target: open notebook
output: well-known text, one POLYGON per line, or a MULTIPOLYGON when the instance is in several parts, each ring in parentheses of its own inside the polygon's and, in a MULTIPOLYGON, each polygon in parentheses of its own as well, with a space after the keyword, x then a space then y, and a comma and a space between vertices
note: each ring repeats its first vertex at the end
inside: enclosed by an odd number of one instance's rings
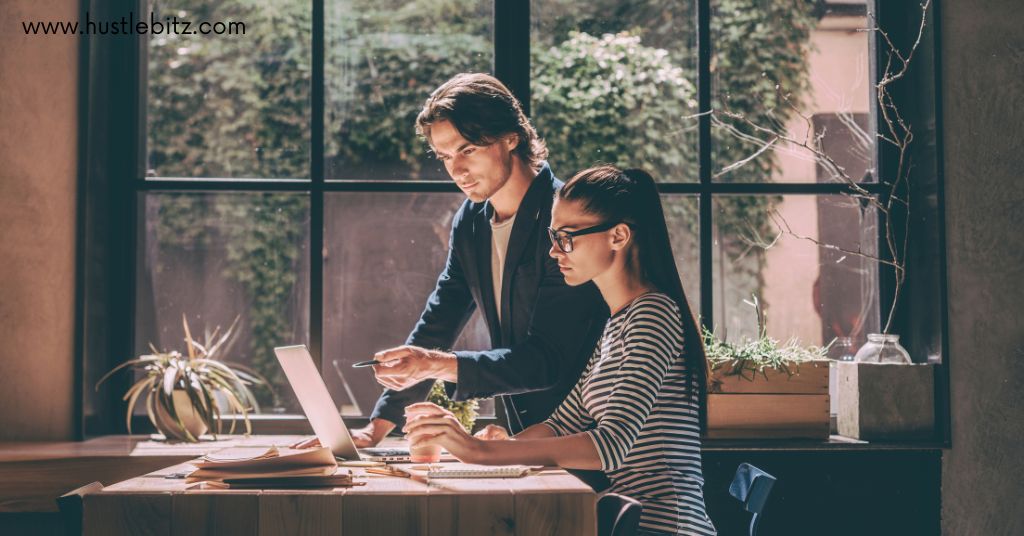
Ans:
POLYGON ((273 447, 227 448, 210 454, 192 464, 197 468, 187 476, 187 482, 203 480, 242 479, 240 478, 263 479, 278 477, 317 476, 334 476, 337 469, 337 464, 331 450, 325 447, 298 450, 273 447))
POLYGON ((444 463, 446 464, 400 466, 400 469, 415 477, 430 478, 516 478, 527 476, 532 472, 541 469, 541 466, 525 466, 521 465, 509 466, 492 466, 457 463, 444 463))

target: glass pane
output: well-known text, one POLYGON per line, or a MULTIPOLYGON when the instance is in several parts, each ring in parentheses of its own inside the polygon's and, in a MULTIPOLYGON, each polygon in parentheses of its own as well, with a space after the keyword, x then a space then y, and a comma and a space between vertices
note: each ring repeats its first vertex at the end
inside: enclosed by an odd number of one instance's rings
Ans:
POLYGON ((237 316, 236 339, 222 359, 247 365, 269 379, 275 391, 254 389, 262 413, 301 413, 273 352, 275 346, 308 343, 309 309, 309 197, 300 194, 198 193, 148 193, 139 197, 140 222, 138 234, 135 332, 136 354, 149 353, 149 342, 159 349, 184 352, 182 314, 187 318, 192 336, 202 341, 204 332, 228 328, 237 316))
POLYGON ((307 0, 277 0, 272 7, 242 0, 160 0, 152 3, 155 20, 161 21, 171 17, 190 22, 192 31, 198 31, 200 22, 223 23, 233 33, 184 35, 167 32, 148 35, 147 124, 148 176, 175 177, 250 178, 308 177, 309 166, 311 3, 307 0))
POLYGON ((699 227, 699 200, 696 196, 670 195, 662 194, 662 201, 676 263, 691 312, 697 318, 700 313, 700 286, 699 227))
MULTIPOLYGON (((451 220, 464 198, 460 193, 327 193, 325 201, 324 312, 324 376, 334 399, 346 415, 369 415, 382 389, 369 369, 351 369, 351 363, 369 359, 379 350, 403 344, 422 311, 446 260, 451 220)), ((455 349, 487 349, 490 344, 489 334, 480 315, 475 313, 455 345, 455 349)), ((493 406, 481 407, 481 414, 493 413, 493 406)))
POLYGON ((581 169, 601 163, 644 168, 661 182, 697 182, 696 121, 689 117, 696 113, 696 56, 693 2, 678 2, 605 0, 582 2, 566 0, 538 0, 531 3, 532 31, 531 86, 533 121, 549 147, 551 165, 559 176, 567 178, 581 169))
POLYGON ((477 0, 454 2, 409 2, 405 0, 326 0, 325 5, 326 18, 325 113, 325 166, 327 179, 350 180, 368 180, 449 179, 442 164, 428 156, 425 144, 415 135, 415 119, 425 100, 436 87, 454 75, 463 72, 491 72, 493 60, 493 1, 477 0))
POLYGON ((872 98, 868 31, 859 31, 869 26, 865 1, 792 2, 777 0, 716 0, 712 2, 712 106, 716 111, 712 136, 713 178, 725 182, 776 182, 819 183, 849 180, 871 182, 875 141, 869 126, 872 98), (768 145, 778 134, 779 142, 768 145))
POLYGON ((714 200, 713 280, 715 327, 719 336, 735 341, 744 336, 755 337, 757 332, 757 318, 753 308, 743 302, 756 295, 766 311, 768 335, 780 341, 796 338, 803 345, 825 345, 837 337, 852 337, 855 349, 866 340, 866 333, 878 330, 878 263, 857 254, 873 255, 877 246, 877 218, 873 209, 862 209, 857 201, 843 195, 788 195, 784 196, 721 196, 714 200))

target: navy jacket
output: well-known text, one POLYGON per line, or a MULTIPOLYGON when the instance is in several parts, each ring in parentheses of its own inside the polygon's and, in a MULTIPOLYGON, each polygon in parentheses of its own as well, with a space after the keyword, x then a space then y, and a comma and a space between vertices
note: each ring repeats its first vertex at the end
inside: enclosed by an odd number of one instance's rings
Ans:
MULTIPOLYGON (((449 351, 475 309, 481 309, 489 330, 493 351, 456 351, 459 383, 447 386, 449 396, 456 400, 499 396, 505 411, 498 410, 498 419, 514 433, 546 419, 575 386, 595 347, 610 312, 593 282, 576 287, 567 286, 555 260, 548 255, 550 244, 546 230, 550 224, 553 195, 561 184, 545 163, 523 198, 512 229, 503 272, 500 324, 495 304, 491 271, 492 238, 489 220, 494 212, 490 204, 465 201, 453 219, 447 262, 406 344, 449 351)), ((405 406, 425 400, 433 380, 428 380, 402 391, 385 390, 377 402, 371 418, 382 418, 403 426, 405 406)))

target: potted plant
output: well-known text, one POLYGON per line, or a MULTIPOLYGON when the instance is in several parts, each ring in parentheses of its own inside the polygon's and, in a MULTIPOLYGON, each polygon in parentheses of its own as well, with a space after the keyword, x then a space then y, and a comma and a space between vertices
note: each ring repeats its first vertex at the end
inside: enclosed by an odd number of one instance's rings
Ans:
POLYGON ((428 395, 427 401, 435 404, 452 412, 456 417, 468 433, 471 433, 477 417, 478 402, 474 400, 463 401, 459 402, 453 401, 448 397, 442 380, 436 380, 428 395))
MULTIPOLYGON (((142 397, 150 423, 166 437, 196 443, 199 437, 209 431, 216 430, 214 435, 222 433, 223 410, 242 415, 247 434, 252 433, 248 415, 249 411, 258 411, 258 405, 250 387, 258 384, 269 387, 269 383, 258 373, 240 364, 223 361, 220 356, 226 354, 233 342, 238 318, 222 334, 219 327, 212 333, 207 331, 202 344, 192 338, 187 321, 183 314, 186 354, 175 351, 159 351, 150 343, 152 354, 143 355, 117 366, 97 382, 96 389, 117 371, 127 368, 142 372, 143 376, 128 389, 123 398, 127 401, 126 424, 131 434, 131 419, 135 405, 142 397)), ((232 418, 229 434, 234 432, 236 423, 232 418)))
POLYGON ((721 340, 712 332, 705 329, 704 340, 707 357, 713 375, 708 387, 707 435, 711 438, 828 438, 830 430, 830 422, 828 386, 830 361, 826 357, 828 347, 803 346, 794 338, 783 344, 767 335, 765 314, 755 296, 748 304, 754 307, 758 321, 757 338, 745 338, 735 344, 721 340))

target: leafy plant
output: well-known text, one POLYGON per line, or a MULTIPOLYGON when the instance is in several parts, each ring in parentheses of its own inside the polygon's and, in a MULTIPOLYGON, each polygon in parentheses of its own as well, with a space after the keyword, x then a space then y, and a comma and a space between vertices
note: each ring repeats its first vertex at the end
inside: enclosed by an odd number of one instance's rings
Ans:
POLYGON ((443 381, 437 380, 432 387, 427 399, 428 401, 433 403, 452 412, 458 419, 461 425, 465 428, 467 432, 471 432, 477 416, 478 402, 473 400, 458 402, 450 400, 446 393, 443 381))
POLYGON ((684 129, 681 118, 697 112, 696 88, 683 69, 672 62, 667 51, 642 45, 640 37, 625 32, 597 37, 585 33, 571 32, 567 40, 534 55, 535 74, 533 98, 537 128, 548 140, 552 165, 566 174, 588 167, 597 162, 614 162, 623 167, 643 167, 663 181, 686 181, 696 177, 696 153, 692 148, 696 141, 692 129, 684 129))
MULTIPOLYGON (((226 404, 229 411, 242 414, 247 434, 252 433, 248 415, 249 411, 258 411, 258 405, 250 387, 258 384, 267 385, 266 379, 245 366, 220 360, 220 356, 227 353, 234 341, 233 337, 238 317, 222 335, 219 327, 212 333, 206 330, 203 344, 193 339, 186 319, 183 314, 183 325, 187 350, 187 356, 177 351, 160 352, 151 344, 152 354, 144 355, 116 366, 96 383, 97 391, 102 383, 118 371, 128 367, 143 371, 146 375, 134 383, 122 398, 127 401, 126 422, 129 434, 134 407, 144 393, 147 414, 152 424, 168 437, 178 437, 195 443, 199 439, 188 429, 181 415, 183 407, 176 407, 173 395, 176 390, 186 393, 193 411, 207 428, 222 434, 221 404, 226 404), (170 416, 173 427, 166 430, 166 421, 156 418, 159 410, 170 416)), ((236 423, 233 419, 229 433, 234 433, 236 423)))
POLYGON ((785 372, 789 377, 798 372, 801 363, 827 359, 828 347, 802 346, 795 337, 781 343, 767 334, 766 316, 757 297, 753 296, 753 302, 743 301, 755 309, 758 326, 758 335, 754 340, 744 336, 739 343, 730 343, 720 339, 711 331, 705 328, 703 335, 706 355, 713 372, 727 376, 738 376, 753 382, 758 374, 767 379, 766 370, 776 370, 785 372))

